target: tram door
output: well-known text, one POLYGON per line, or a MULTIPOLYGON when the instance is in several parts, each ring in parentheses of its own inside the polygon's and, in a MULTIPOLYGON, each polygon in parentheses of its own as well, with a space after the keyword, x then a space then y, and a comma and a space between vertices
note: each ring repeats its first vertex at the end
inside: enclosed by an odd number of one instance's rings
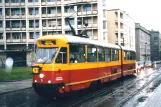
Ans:
POLYGON ((56 65, 55 65, 58 70, 59 72, 60 70, 60 75, 61 76, 65 77, 64 78, 64 81, 67 82, 69 82, 69 71, 68 56, 68 52, 67 47, 61 47, 61 48, 55 61, 56 65), (63 72, 61 72, 61 71, 65 71, 63 72))

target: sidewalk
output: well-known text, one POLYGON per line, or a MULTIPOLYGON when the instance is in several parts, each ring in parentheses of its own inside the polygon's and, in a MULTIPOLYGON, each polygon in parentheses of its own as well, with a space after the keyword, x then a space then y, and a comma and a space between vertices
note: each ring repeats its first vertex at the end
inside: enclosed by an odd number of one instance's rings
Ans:
POLYGON ((18 90, 27 88, 32 87, 32 79, 28 79, 26 80, 11 82, 0 82, 0 94, 4 93, 18 90))
POLYGON ((148 100, 144 107, 161 107, 161 85, 159 85, 155 91, 154 92, 154 93, 148 100))

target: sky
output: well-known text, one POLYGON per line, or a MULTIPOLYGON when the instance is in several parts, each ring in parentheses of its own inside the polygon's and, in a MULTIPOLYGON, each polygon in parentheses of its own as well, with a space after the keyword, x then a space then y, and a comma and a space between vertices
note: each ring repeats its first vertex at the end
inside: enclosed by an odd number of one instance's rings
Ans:
POLYGON ((140 23, 141 26, 144 27, 149 30, 153 30, 152 29, 160 32, 161 34, 161 5, 160 0, 107 0, 107 5, 108 9, 119 9, 126 12, 136 23, 140 23))

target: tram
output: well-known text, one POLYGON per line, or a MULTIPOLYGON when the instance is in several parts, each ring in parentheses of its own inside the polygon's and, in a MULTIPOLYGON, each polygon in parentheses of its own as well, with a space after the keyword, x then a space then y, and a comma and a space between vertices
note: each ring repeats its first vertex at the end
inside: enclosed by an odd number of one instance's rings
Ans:
POLYGON ((135 51, 126 48, 121 46, 112 44, 108 44, 98 41, 80 37, 68 35, 49 35, 38 38, 36 41, 37 48, 35 62, 32 67, 33 79, 33 86, 35 91, 38 95, 51 96, 57 96, 74 91, 78 91, 84 89, 92 87, 97 87, 97 84, 103 83, 117 79, 123 76, 130 75, 136 72, 136 66, 135 68, 136 60, 136 55, 135 51))

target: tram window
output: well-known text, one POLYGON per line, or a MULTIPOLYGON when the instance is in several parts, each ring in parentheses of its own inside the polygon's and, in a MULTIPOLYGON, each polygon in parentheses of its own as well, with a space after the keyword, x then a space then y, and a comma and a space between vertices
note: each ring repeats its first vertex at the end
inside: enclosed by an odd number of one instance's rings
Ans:
POLYGON ((106 51, 105 58, 106 63, 107 61, 111 61, 111 49, 110 48, 106 48, 105 51, 106 51))
POLYGON ((124 51, 124 60, 128 60, 128 52, 126 51, 124 51))
POLYGON ((98 47, 98 61, 100 62, 104 62, 105 60, 105 53, 103 47, 98 47))
POLYGON ((97 60, 97 48, 94 46, 88 46, 87 49, 88 56, 87 61, 90 62, 96 62, 97 60))
POLYGON ((70 45, 70 63, 78 63, 85 62, 85 45, 70 45))
POLYGON ((119 60, 118 55, 118 50, 116 49, 112 49, 112 61, 114 61, 119 60))
POLYGON ((60 63, 65 64, 67 63, 67 48, 63 47, 60 49, 60 51, 56 59, 56 63, 60 63))

